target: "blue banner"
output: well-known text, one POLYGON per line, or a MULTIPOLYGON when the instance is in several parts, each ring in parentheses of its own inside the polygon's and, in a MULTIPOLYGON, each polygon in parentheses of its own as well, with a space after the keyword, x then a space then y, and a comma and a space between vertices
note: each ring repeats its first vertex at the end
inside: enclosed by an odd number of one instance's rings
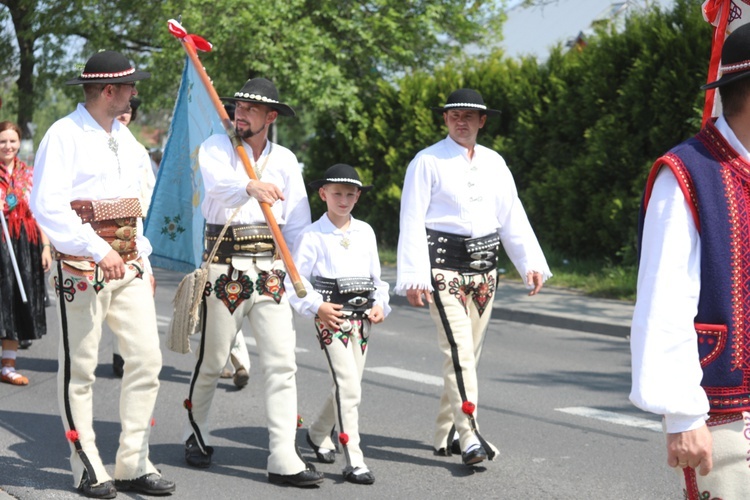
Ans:
POLYGON ((198 163, 198 153, 201 143, 213 134, 224 131, 218 114, 190 59, 187 58, 163 156, 157 175, 157 179, 144 231, 154 249, 150 259, 153 266, 188 273, 199 267, 202 259, 204 220, 200 209, 204 194, 202 178, 198 163))

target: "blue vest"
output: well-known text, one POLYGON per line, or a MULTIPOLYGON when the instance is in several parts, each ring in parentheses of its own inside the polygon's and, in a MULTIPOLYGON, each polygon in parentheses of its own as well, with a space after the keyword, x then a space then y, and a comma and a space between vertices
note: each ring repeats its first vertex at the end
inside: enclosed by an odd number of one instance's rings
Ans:
POLYGON ((699 134, 679 145, 656 161, 649 175, 640 215, 639 242, 645 213, 656 176, 661 168, 668 167, 673 172, 689 204, 700 235, 701 253, 701 281, 698 310, 695 322, 700 361, 703 371, 702 385, 708 397, 712 413, 726 413, 750 409, 750 165, 726 141, 710 122, 699 134))

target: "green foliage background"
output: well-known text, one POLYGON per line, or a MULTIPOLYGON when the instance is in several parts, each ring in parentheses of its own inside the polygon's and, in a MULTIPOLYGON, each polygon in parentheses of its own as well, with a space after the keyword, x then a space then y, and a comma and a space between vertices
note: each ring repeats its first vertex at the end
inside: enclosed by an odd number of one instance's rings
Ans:
POLYGON ((446 135, 441 117, 429 109, 442 104, 453 89, 465 86, 479 90, 490 107, 502 110, 501 118, 489 120, 478 141, 502 153, 514 175, 521 196, 542 245, 563 255, 633 264, 638 208, 646 176, 654 159, 699 130, 703 96, 699 88, 705 82, 712 29, 701 17, 699 1, 679 0, 672 11, 653 10, 628 18, 624 31, 601 25, 582 51, 555 49, 543 64, 533 59, 511 60, 498 52, 483 60, 458 60, 429 71, 417 71, 394 82, 380 81, 378 91, 364 98, 361 118, 345 123, 352 139, 336 132, 343 124, 325 116, 318 121, 310 148, 311 166, 308 177, 317 178, 326 167, 340 160, 358 166, 365 181, 376 185, 357 214, 375 227, 382 245, 395 245, 402 183, 407 165, 416 153, 446 135))

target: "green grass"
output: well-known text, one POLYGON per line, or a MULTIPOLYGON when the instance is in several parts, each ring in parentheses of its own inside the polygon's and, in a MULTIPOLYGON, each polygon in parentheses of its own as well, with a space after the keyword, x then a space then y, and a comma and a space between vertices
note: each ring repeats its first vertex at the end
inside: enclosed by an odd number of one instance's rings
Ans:
MULTIPOLYGON (((546 286, 562 287, 577 290, 594 297, 634 301, 636 288, 637 274, 637 266, 617 265, 606 259, 598 260, 587 260, 565 257, 553 251, 546 251, 545 255, 554 276, 547 281, 546 286)), ((520 280, 518 273, 503 251, 498 258, 498 269, 500 279, 520 280)), ((396 266, 396 253, 394 249, 381 248, 379 252, 382 266, 396 266)))

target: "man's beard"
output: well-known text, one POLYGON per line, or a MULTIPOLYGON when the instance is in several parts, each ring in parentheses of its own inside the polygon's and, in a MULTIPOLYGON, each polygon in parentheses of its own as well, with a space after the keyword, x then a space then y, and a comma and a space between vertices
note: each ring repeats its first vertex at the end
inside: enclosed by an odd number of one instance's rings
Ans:
POLYGON ((238 134, 241 138, 246 140, 261 133, 262 132, 266 129, 266 124, 264 123, 262 127, 258 130, 253 132, 249 124, 247 129, 243 131, 237 131, 238 134))

